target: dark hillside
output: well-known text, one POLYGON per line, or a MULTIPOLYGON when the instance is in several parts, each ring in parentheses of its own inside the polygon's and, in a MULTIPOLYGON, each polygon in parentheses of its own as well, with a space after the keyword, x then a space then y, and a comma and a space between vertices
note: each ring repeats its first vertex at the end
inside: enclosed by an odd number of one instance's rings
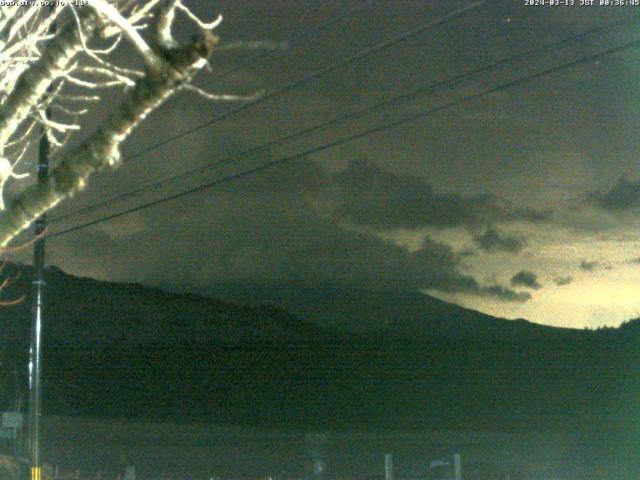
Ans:
MULTIPOLYGON (((314 324, 273 306, 248 306, 191 295, 173 294, 137 285, 109 283, 73 277, 53 268, 47 270, 47 297, 44 336, 45 409, 47 414, 88 415, 149 419, 186 418, 191 420, 248 425, 290 425, 344 429, 401 428, 432 428, 507 431, 528 430, 579 431, 612 442, 635 429, 640 391, 639 322, 631 322, 616 330, 581 331, 538 326, 528 322, 497 319, 427 297, 420 307, 409 305, 430 335, 402 335, 401 325, 392 336, 383 330, 350 334, 314 324), (425 305, 435 305, 443 316, 425 314, 425 305), (601 433, 615 431, 617 437, 601 433)), ((10 391, 14 368, 23 371, 26 361, 29 309, 27 303, 0 311, 4 337, 5 391, 10 391)), ((9 274, 23 273, 7 294, 8 298, 28 288, 28 269, 13 266, 9 274)), ((367 300, 378 306, 384 296, 369 296, 353 302, 356 308, 367 300)), ((423 299, 406 293, 402 301, 423 299)))

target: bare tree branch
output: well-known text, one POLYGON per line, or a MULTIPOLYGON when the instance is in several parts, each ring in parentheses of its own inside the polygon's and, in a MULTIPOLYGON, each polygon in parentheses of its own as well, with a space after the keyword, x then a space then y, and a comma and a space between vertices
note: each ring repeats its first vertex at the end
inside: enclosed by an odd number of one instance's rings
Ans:
POLYGON ((200 68, 204 66, 218 39, 205 30, 201 39, 185 47, 167 48, 159 47, 159 56, 162 60, 161 66, 138 81, 128 97, 100 128, 78 147, 63 155, 45 184, 32 185, 20 193, 10 204, 0 217, 0 246, 4 247, 16 236, 25 229, 42 214, 70 196, 84 188, 89 177, 108 166, 116 166, 121 162, 120 146, 138 124, 173 94, 190 81, 200 68))
MULTIPOLYGON (((82 44, 79 31, 74 25, 68 24, 51 42, 44 51, 39 60, 23 72, 0 110, 0 156, 4 146, 10 138, 18 129, 23 121, 40 100, 54 80, 63 75, 75 57, 82 50, 82 44)), ((83 17, 84 34, 92 34, 96 28, 96 18, 92 15, 87 15, 83 17)))
POLYGON ((21 232, 44 213, 84 188, 90 177, 106 167, 117 167, 121 161, 121 146, 137 125, 175 93, 183 89, 188 89, 208 99, 227 101, 256 99, 256 95, 247 97, 211 93, 190 84, 199 70, 208 66, 208 59, 219 41, 210 31, 219 25, 222 16, 211 22, 201 20, 179 0, 147 0, 142 6, 139 1, 89 0, 89 8, 77 9, 68 4, 65 13, 59 7, 53 12, 43 8, 15 9, 10 7, 0 11, 0 253, 21 232), (6 181, 27 176, 14 171, 34 137, 34 125, 41 125, 41 135, 46 135, 54 148, 59 149, 56 165, 45 182, 31 185, 18 194, 5 206, 2 196, 6 181), (79 145, 69 150, 61 148, 75 131, 81 130, 80 116, 88 111, 86 104, 100 100, 100 95, 84 94, 105 87, 124 87, 124 99, 101 125, 79 145), (113 64, 111 55, 122 38, 127 39, 141 56, 145 67, 144 72, 113 64), (201 38, 185 45, 180 44, 171 36, 176 14, 183 14, 201 30, 201 38), (63 23, 57 34, 51 36, 48 26, 62 15, 63 23), (61 114, 53 121, 48 114, 53 108, 61 114), (107 48, 99 39, 110 41, 116 38, 107 48))
POLYGON ((123 17, 115 7, 104 0, 88 0, 90 6, 94 8, 99 14, 105 17, 119 28, 141 54, 146 65, 150 70, 154 70, 160 68, 162 61, 156 54, 128 20, 123 17))
POLYGON ((193 92, 209 100, 216 101, 253 101, 264 95, 265 91, 260 91, 255 94, 247 96, 228 94, 219 94, 206 91, 200 88, 190 84, 188 84, 183 86, 183 89, 193 92))

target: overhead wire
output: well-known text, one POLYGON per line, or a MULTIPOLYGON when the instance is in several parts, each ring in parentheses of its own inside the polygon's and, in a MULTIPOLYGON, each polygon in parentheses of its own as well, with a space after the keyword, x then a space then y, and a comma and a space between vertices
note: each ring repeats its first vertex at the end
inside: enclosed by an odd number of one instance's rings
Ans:
MULTIPOLYGON (((480 0, 430 21, 400 33, 388 39, 370 46, 340 62, 335 63, 309 73, 261 97, 215 117, 208 121, 166 138, 130 156, 126 157, 124 161, 130 161, 171 142, 175 141, 197 131, 201 130, 240 112, 291 90, 302 84, 361 60, 425 31, 427 28, 443 25, 451 21, 462 17, 486 3, 486 0, 480 0)), ((81 214, 78 210, 53 218, 53 222, 59 221, 72 215, 81 214)), ((93 210, 93 207, 85 207, 93 210)), ((83 214, 85 209, 81 209, 83 214)))
MULTIPOLYGON (((373 5, 378 0, 364 0, 354 7, 345 9, 343 12, 333 16, 311 28, 292 35, 284 42, 289 46, 307 37, 321 32, 341 21, 352 16, 373 5)), ((267 52, 257 58, 247 58, 232 69, 225 71, 214 77, 213 81, 218 81, 231 75, 247 67, 252 66, 268 58, 272 52, 267 52)))
POLYGON ((99 209, 161 188, 165 186, 210 170, 217 167, 251 156, 275 146, 280 146, 336 124, 355 119, 374 113, 386 108, 444 88, 449 88, 459 85, 465 81, 508 65, 526 60, 541 54, 564 47, 569 44, 609 32, 623 25, 628 25, 640 21, 640 16, 593 28, 509 57, 497 61, 493 63, 413 90, 407 93, 401 94, 355 111, 347 113, 293 133, 287 134, 271 141, 230 155, 224 158, 166 178, 72 211, 54 218, 50 221, 54 224, 66 219, 86 214, 99 209))
POLYGON ((292 81, 255 99, 214 117, 210 120, 161 140, 127 157, 124 161, 130 161, 157 149, 169 143, 184 137, 227 119, 257 105, 261 104, 290 91, 305 83, 318 78, 371 56, 419 34, 431 28, 461 17, 485 4, 487 0, 479 0, 456 10, 435 20, 429 21, 418 26, 402 32, 388 39, 374 44, 340 61, 318 69, 292 81))
POLYGON ((544 70, 515 79, 484 90, 480 92, 474 93, 432 108, 427 109, 394 121, 311 148, 305 151, 270 161, 253 168, 229 175, 201 185, 105 216, 46 235, 46 238, 54 238, 142 210, 196 193, 210 189, 216 186, 260 173, 276 166, 281 165, 305 158, 309 156, 374 134, 419 120, 435 113, 473 101, 492 94, 496 93, 581 65, 593 62, 629 49, 640 47, 640 39, 596 53, 584 56, 578 59, 548 68, 544 70))

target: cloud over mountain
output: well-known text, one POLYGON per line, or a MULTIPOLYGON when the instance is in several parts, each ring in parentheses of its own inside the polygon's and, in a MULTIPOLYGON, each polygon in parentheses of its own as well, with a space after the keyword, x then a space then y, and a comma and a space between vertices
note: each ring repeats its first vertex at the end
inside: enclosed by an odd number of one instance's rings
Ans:
POLYGON ((554 280, 555 284, 559 286, 564 286, 569 284, 573 282, 573 280, 574 280, 572 276, 563 276, 561 277, 556 277, 554 280))
POLYGON ((592 272, 602 267, 601 263, 597 261, 592 261, 582 260, 579 265, 579 268, 584 271, 588 272, 592 272))
POLYGON ((524 248, 525 242, 523 238, 512 235, 504 234, 494 227, 488 227, 484 233, 474 235, 474 242, 483 250, 489 252, 497 252, 502 251, 510 253, 519 253, 524 248))
POLYGON ((631 181, 625 175, 621 176, 613 187, 607 191, 603 192, 592 193, 591 198, 598 206, 606 210, 616 212, 627 210, 640 206, 640 180, 631 181))
POLYGON ((437 193, 424 178, 405 174, 398 174, 383 168, 365 159, 358 159, 350 162, 345 170, 334 176, 343 196, 342 202, 337 211, 339 217, 360 225, 367 225, 385 228, 416 228, 428 226, 439 228, 467 226, 481 226, 494 223, 507 223, 517 221, 539 222, 549 218, 550 213, 526 208, 518 208, 496 195, 488 194, 464 195, 453 193, 437 193))
POLYGON ((534 289, 539 289, 543 286, 538 282, 536 274, 530 271, 526 270, 522 270, 513 276, 510 281, 511 285, 516 286, 520 286, 529 288, 534 289))
POLYGON ((483 288, 482 291, 484 293, 488 296, 493 296, 506 301, 517 302, 526 302, 532 298, 530 293, 526 292, 521 292, 515 291, 507 287, 499 285, 495 285, 483 288))

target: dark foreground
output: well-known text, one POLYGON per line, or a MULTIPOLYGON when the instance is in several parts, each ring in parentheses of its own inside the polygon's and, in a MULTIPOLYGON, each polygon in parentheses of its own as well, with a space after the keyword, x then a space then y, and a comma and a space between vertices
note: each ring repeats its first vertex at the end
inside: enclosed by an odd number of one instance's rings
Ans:
MULTIPOLYGON (((430 461, 462 454, 467 479, 640 478, 640 319, 613 330, 583 331, 545 327, 526 322, 497 319, 430 299, 416 311, 412 298, 396 294, 397 319, 393 309, 382 312, 397 328, 377 332, 349 333, 316 325, 272 306, 243 306, 192 295, 171 294, 137 285, 108 284, 51 271, 47 281, 51 294, 45 312, 49 321, 44 332, 43 385, 45 424, 45 454, 52 465, 106 477, 119 473, 128 462, 136 465, 141 478, 301 478, 312 451, 321 451, 327 478, 381 477, 383 453, 395 454, 397 478, 428 478, 430 461), (412 319, 418 330, 400 328, 412 319), (101 421, 76 418, 111 418, 101 421)), ((25 399, 30 314, 27 303, 0 311, 0 357, 5 410, 25 399)), ((355 312, 342 311, 355 300, 339 302, 341 316, 354 317, 378 308, 364 292, 353 293, 371 308, 355 312)), ((16 281, 16 296, 29 287, 16 281)))
POLYGON ((461 453, 464 479, 637 479, 635 473, 628 465, 607 463, 599 457, 597 445, 588 445, 572 432, 551 434, 531 433, 508 434, 441 431, 399 432, 304 432, 292 430, 269 430, 172 423, 127 422, 67 417, 46 417, 44 421, 44 461, 60 467, 60 472, 74 472, 79 468, 81 477, 115 478, 128 465, 135 465, 139 479, 207 479, 219 477, 225 479, 301 478, 312 470, 313 465, 322 462, 324 478, 384 478, 384 453, 393 453, 396 478, 436 478, 429 464, 434 460, 450 460, 454 453, 461 453))

